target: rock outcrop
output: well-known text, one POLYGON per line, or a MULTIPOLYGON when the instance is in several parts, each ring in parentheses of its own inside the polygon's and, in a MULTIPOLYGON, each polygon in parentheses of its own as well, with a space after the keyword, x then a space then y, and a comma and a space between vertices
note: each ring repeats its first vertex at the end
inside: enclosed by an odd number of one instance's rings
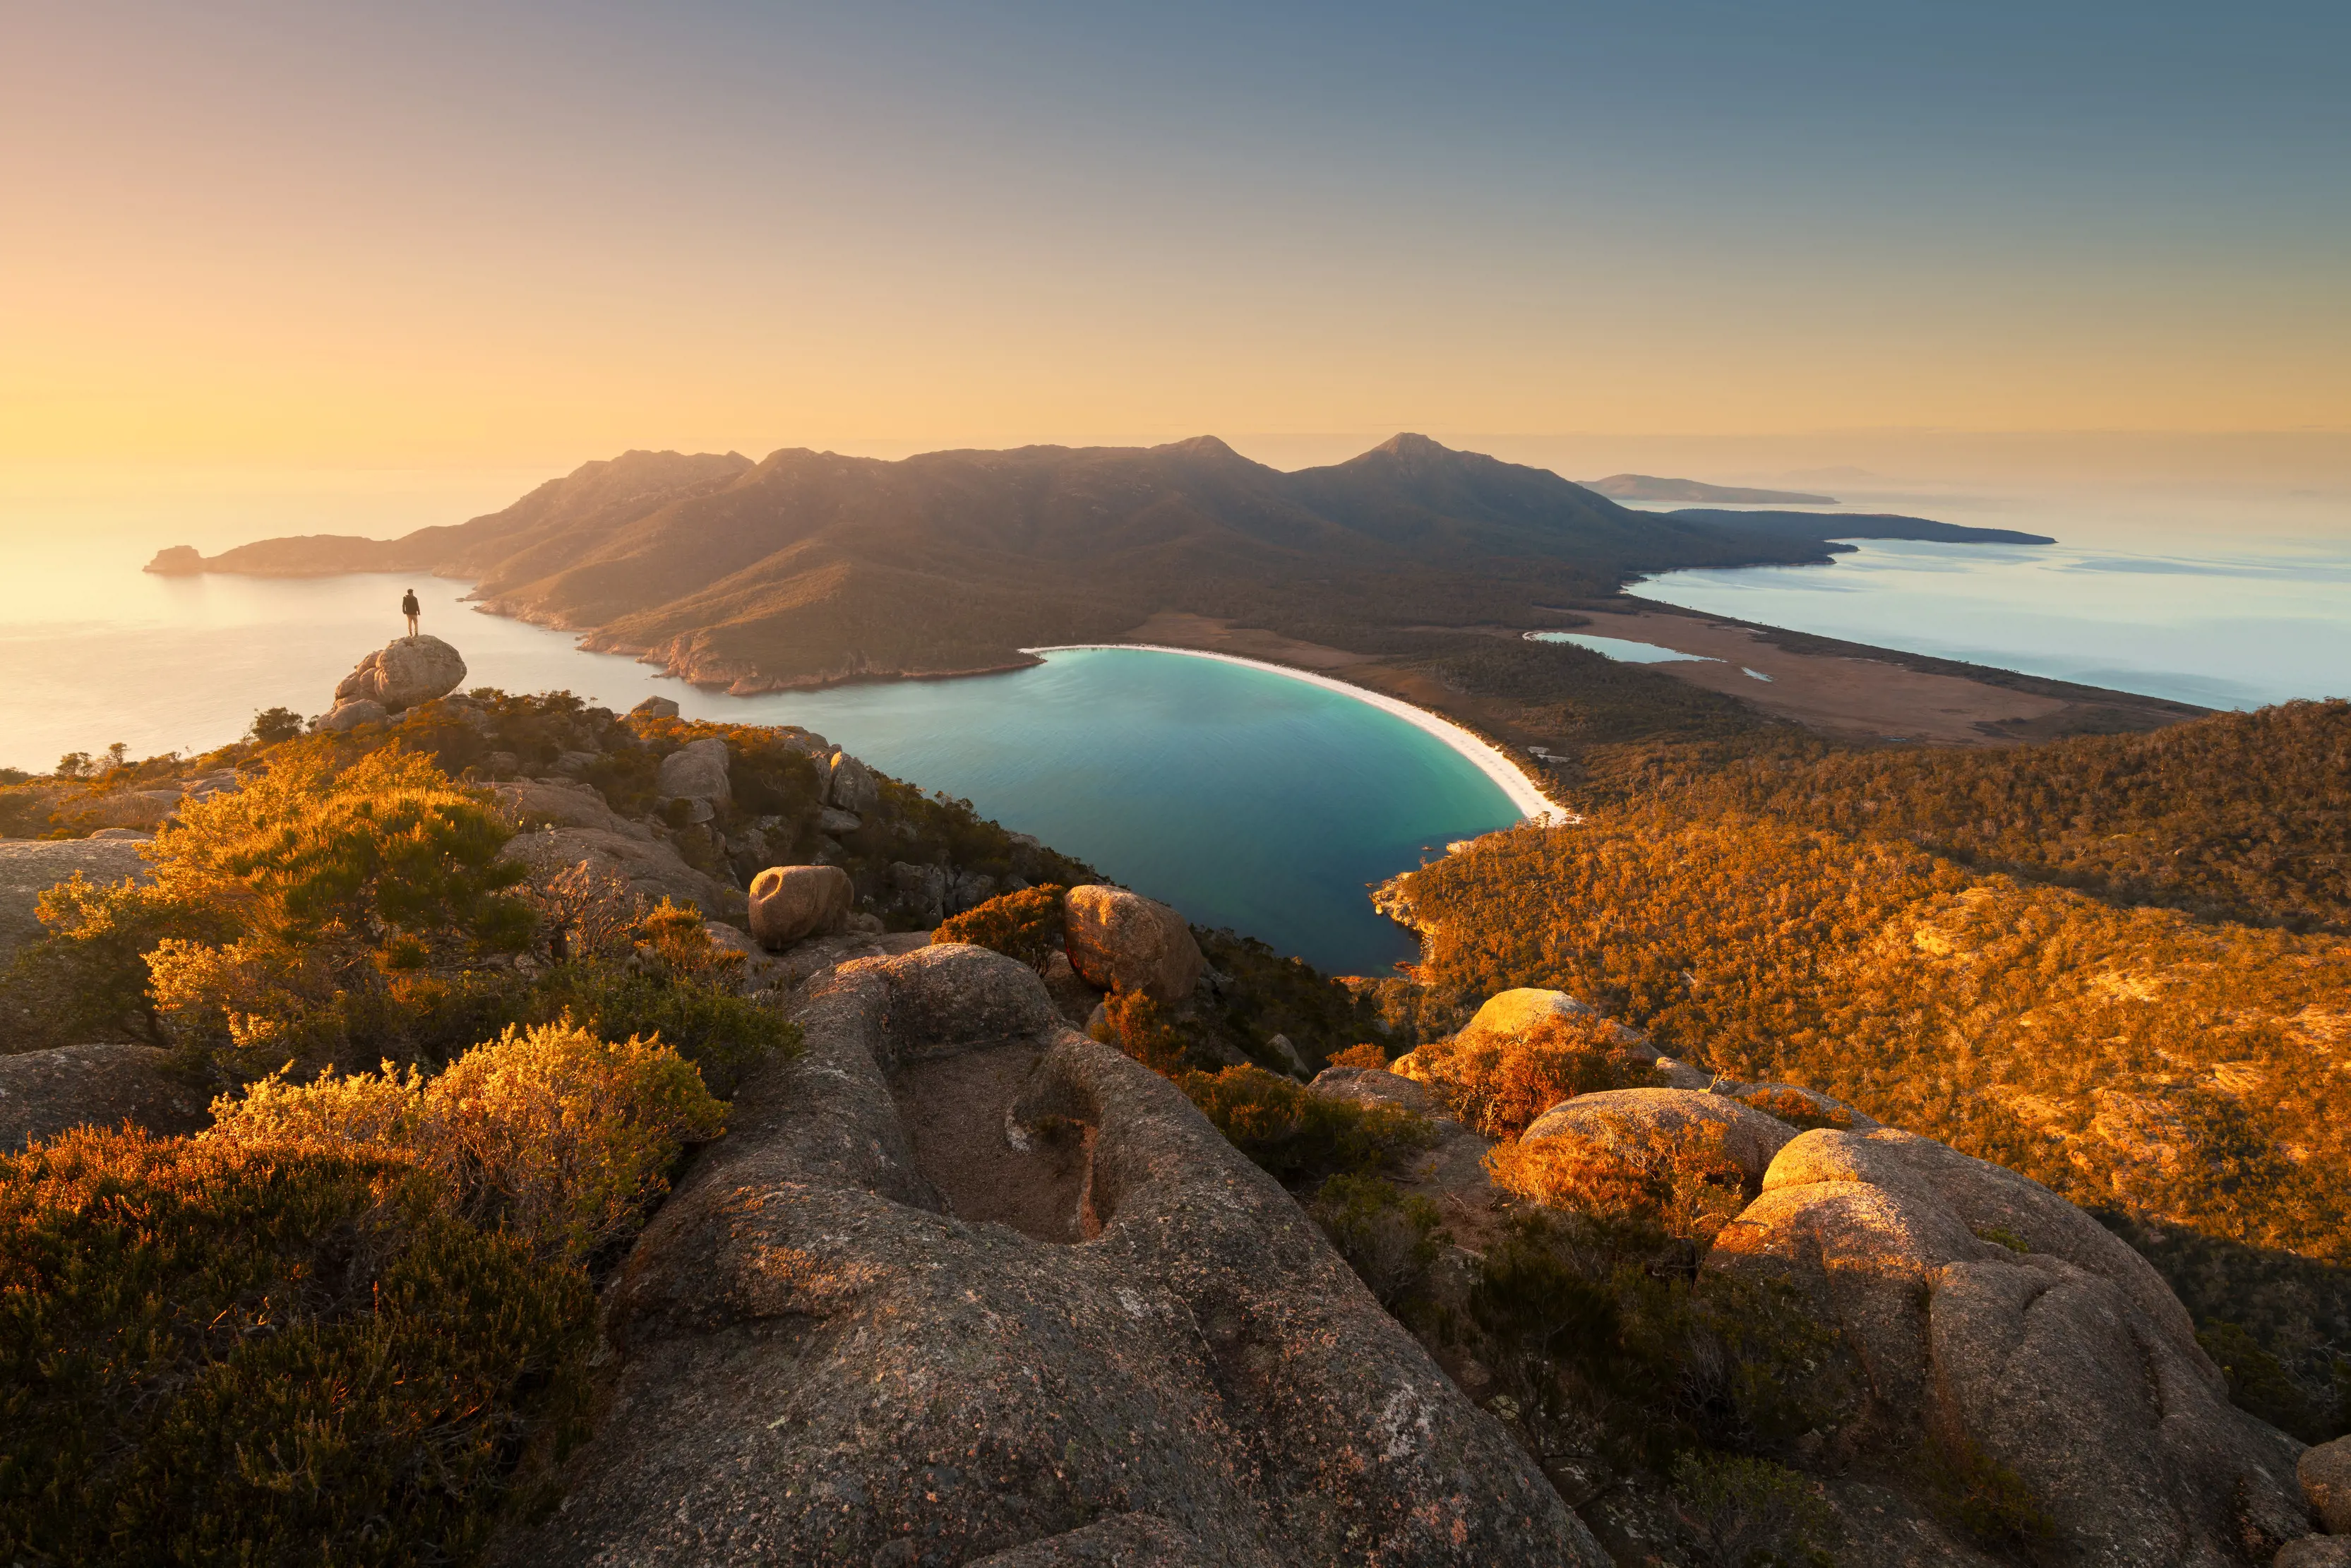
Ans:
POLYGON ((871 771, 862 763, 845 752, 835 751, 826 765, 827 802, 832 807, 862 817, 874 809, 879 800, 879 785, 871 771))
POLYGON ((2306 1449, 2297 1461, 2297 1479, 2311 1514, 2327 1533, 2351 1537, 2351 1437, 2344 1437, 2306 1449))
POLYGON ((600 873, 617 878, 633 892, 653 901, 665 897, 682 904, 692 904, 712 918, 733 921, 744 916, 746 894, 687 863, 674 847, 638 828, 635 832, 590 828, 557 827, 517 833, 501 852, 501 858, 520 862, 540 879, 551 878, 583 863, 600 873))
POLYGON ((0 967, 4 967, 19 946, 43 935, 37 910, 40 894, 79 873, 94 883, 118 882, 127 878, 143 883, 151 879, 138 840, 81 840, 78 841, 0 841, 0 967))
POLYGON ((434 636, 402 637, 365 656, 336 688, 337 706, 370 699, 392 713, 449 695, 462 684, 468 671, 455 647, 434 636))
POLYGON ((809 987, 795 1009, 808 1050, 745 1082, 725 1139, 703 1152, 609 1288, 610 1396, 598 1434, 569 1464, 566 1498, 518 1555, 552 1564, 638 1562, 1045 1565, 1144 1562, 1266 1568, 1331 1564, 1592 1564, 1609 1561, 1497 1421, 1474 1408, 1353 1277, 1288 1195, 1222 1138, 1170 1082, 1068 1029, 1027 967, 980 949, 951 945, 846 966, 809 987))
POLYGON ((663 806, 680 800, 688 803, 690 821, 707 821, 732 799, 727 743, 721 737, 709 737, 688 743, 661 760, 655 791, 663 806))
POLYGON ((128 1123, 160 1134, 177 1134, 194 1131, 209 1123, 208 1097, 200 1087, 172 1071, 169 1052, 153 1047, 124 1043, 96 1043, 0 1056, 0 1152, 14 1152, 81 1124, 114 1128, 128 1123))
POLYGON ((1700 1126, 1720 1128, 1723 1154, 1752 1181, 1761 1183, 1777 1154, 1796 1135, 1796 1129, 1737 1100, 1706 1092, 1669 1088, 1638 1088, 1583 1094, 1556 1105, 1526 1128, 1521 1141, 1564 1140, 1629 1154, 1659 1148, 1700 1126))
POLYGON ((205 561, 200 551, 191 545, 162 548, 143 569, 146 572, 162 575, 181 576, 198 575, 205 571, 205 561))
POLYGON ((1176 1004, 1187 1000, 1207 968, 1205 959, 1183 916, 1169 906, 1125 890, 1096 883, 1071 887, 1066 896, 1066 952, 1077 973, 1100 989, 1139 991, 1163 1003, 1176 1004))
POLYGON ((2230 1405, 2224 1379, 2198 1345, 2189 1316, 2146 1260, 2082 1211, 2029 1179, 1910 1134, 1815 1130, 1790 1139, 1764 1173, 1761 1195, 1716 1239, 1708 1266, 1794 1282, 1855 1350, 1874 1401, 1871 1419, 1886 1437, 1968 1448, 2014 1473, 2053 1521, 2066 1560, 2099 1565, 2223 1564, 2305 1533, 2302 1496, 2292 1479, 2298 1444, 2230 1405))
POLYGON ((631 719, 646 721, 677 718, 681 712, 680 706, 673 699, 656 696, 651 696, 642 700, 631 709, 628 716, 631 719))
POLYGON ((849 875, 839 868, 823 864, 767 868, 753 880, 748 890, 749 927, 753 939, 768 950, 778 952, 810 936, 839 934, 854 904, 854 890, 849 875))
POLYGON ((338 701, 332 709, 316 721, 316 729, 339 733, 350 731, 363 725, 387 723, 392 716, 384 705, 371 698, 360 697, 338 701))

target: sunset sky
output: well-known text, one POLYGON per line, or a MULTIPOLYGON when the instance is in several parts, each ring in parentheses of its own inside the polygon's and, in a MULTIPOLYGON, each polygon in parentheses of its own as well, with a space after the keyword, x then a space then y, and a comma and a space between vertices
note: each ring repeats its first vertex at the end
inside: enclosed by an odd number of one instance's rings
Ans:
POLYGON ((1650 5, 673 4, 0 5, 0 464, 561 465, 630 446, 889 448, 1171 437, 1390 431, 1709 434, 1925 427, 1977 432, 2351 430, 2351 6, 2331 4, 1686 4, 1650 5))

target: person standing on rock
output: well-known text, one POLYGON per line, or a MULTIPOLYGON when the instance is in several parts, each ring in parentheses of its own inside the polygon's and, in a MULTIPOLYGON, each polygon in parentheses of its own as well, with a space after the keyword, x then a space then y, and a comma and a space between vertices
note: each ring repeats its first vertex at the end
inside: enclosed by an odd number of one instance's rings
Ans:
POLYGON ((413 640, 419 634, 421 605, 413 590, 405 591, 402 603, 402 610, 406 619, 408 637, 413 640))

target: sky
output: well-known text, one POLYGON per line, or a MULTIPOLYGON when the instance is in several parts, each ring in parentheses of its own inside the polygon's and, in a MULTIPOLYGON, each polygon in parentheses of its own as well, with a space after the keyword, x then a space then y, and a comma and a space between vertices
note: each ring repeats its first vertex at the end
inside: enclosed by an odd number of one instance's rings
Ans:
POLYGON ((630 447, 898 453, 946 446, 1161 440, 1213 431, 1271 462, 1326 461, 1398 428, 1602 471, 1717 453, 1715 478, 1859 462, 1909 443, 2192 469, 2206 453, 2293 452, 2351 486, 2351 5, 2034 0, 1500 5, 729 3, 144 4, 0 0, 0 488, 189 473, 545 474, 630 447))

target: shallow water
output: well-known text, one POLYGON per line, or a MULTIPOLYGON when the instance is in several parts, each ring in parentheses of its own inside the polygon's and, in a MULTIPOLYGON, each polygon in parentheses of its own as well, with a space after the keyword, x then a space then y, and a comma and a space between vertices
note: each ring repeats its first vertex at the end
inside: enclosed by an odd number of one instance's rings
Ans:
POLYGON ((171 580, 141 573, 143 553, 111 560, 17 558, 18 611, 0 627, 0 764, 46 770, 64 753, 123 741, 134 755, 203 750, 236 737, 263 706, 323 712, 337 680, 365 653, 400 632, 399 594, 413 586, 424 606, 423 629, 457 644, 469 664, 468 683, 521 691, 565 689, 619 710, 651 694, 674 697, 688 716, 811 727, 894 776, 970 800, 982 813, 1092 862, 1111 877, 1175 904, 1196 923, 1231 926, 1334 971, 1377 973, 1413 952, 1412 938, 1370 908, 1366 886, 1420 862, 1428 849, 1518 820, 1500 790, 1465 758, 1415 726, 1352 697, 1264 671, 1144 650, 1071 650, 1029 670, 955 681, 894 683, 737 698, 699 691, 625 657, 580 652, 569 635, 475 612, 457 602, 466 585, 424 578, 360 576, 285 582, 217 576, 171 580))
POLYGON ((2339 538, 2233 543, 2180 538, 2163 549, 2121 547, 2109 540, 2039 547, 1865 540, 1830 565, 1672 572, 1635 585, 1632 591, 1648 599, 1772 626, 2217 707, 2247 708, 2296 698, 2351 695, 2351 547, 2339 538))
POLYGON ((1639 664, 1677 662, 1718 662, 1710 657, 1687 653, 1658 644, 1632 640, 1566 632, 1537 632, 1529 633, 1529 640, 1569 643, 1603 654, 1614 661, 1639 664))

